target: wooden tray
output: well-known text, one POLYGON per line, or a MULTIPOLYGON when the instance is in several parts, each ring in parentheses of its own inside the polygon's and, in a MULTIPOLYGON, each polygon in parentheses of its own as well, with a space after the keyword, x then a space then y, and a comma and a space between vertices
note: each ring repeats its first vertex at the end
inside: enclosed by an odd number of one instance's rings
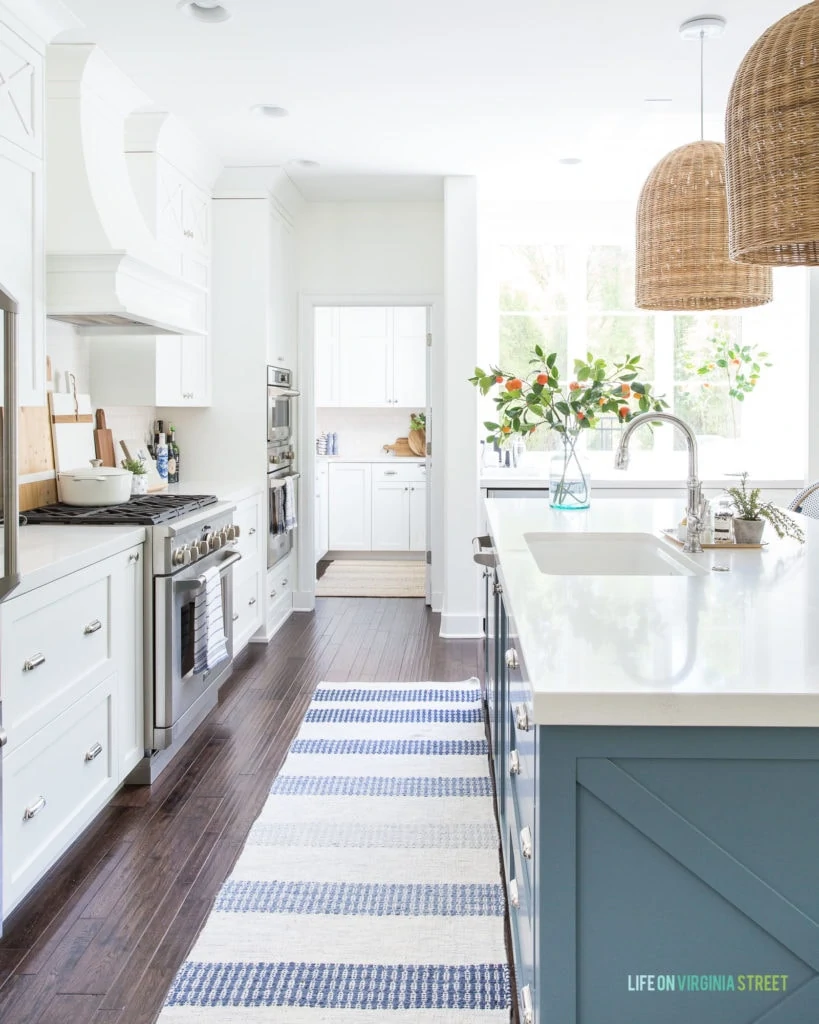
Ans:
POLYGON ((395 444, 389 445, 384 445, 382 449, 386 452, 393 452, 396 456, 403 457, 418 457, 411 448, 407 437, 396 438, 395 444))
MULTIPOLYGON (((710 549, 719 549, 723 550, 730 549, 761 549, 767 546, 768 542, 764 541, 754 544, 739 544, 733 541, 728 542, 720 542, 702 543, 703 550, 710 549)), ((684 542, 677 537, 675 528, 663 528, 660 532, 667 538, 682 547, 684 542)))

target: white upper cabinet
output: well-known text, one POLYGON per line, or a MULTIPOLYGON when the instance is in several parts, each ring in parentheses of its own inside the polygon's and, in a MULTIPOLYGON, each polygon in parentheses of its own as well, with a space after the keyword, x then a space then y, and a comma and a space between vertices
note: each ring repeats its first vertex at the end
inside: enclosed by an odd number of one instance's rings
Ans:
POLYGON ((350 407, 383 406, 392 403, 392 310, 381 307, 346 307, 338 309, 338 378, 339 404, 350 407))
POLYGON ((42 405, 45 400, 45 328, 44 289, 45 259, 43 133, 44 120, 43 57, 41 52, 0 20, 0 283, 19 303, 18 338, 18 384, 20 405, 42 405))
POLYGON ((426 307, 403 307, 351 307, 319 308, 315 311, 314 356, 317 406, 362 407, 403 407, 423 410, 426 405, 426 307))
POLYGON ((421 412, 426 406, 426 365, 427 311, 425 307, 401 307, 394 310, 394 404, 403 407, 411 407, 421 412))

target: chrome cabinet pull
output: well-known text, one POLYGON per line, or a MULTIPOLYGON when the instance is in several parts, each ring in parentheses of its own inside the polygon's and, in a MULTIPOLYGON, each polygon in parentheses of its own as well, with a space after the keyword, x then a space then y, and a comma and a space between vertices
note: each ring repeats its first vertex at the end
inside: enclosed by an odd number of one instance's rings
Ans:
POLYGON ((527 826, 520 830, 521 849, 522 855, 525 859, 532 859, 533 852, 532 837, 530 828, 527 826))
POLYGON ((31 671, 45 663, 46 659, 42 653, 38 653, 25 661, 23 667, 23 671, 31 671))
POLYGON ((520 774, 520 763, 518 751, 514 750, 510 753, 509 762, 509 774, 514 776, 520 774))
POLYGON ((531 990, 531 986, 527 985, 521 991, 521 1001, 522 1007, 521 1024, 534 1024, 534 1013, 531 990))
POLYGON ((84 755, 85 762, 93 762, 103 751, 103 747, 99 742, 95 742, 84 755))
POLYGON ((509 902, 511 906, 517 909, 520 905, 518 886, 516 881, 514 878, 509 881, 508 889, 509 895, 509 902))
POLYGON ((527 706, 523 704, 516 705, 514 710, 515 722, 517 728, 522 731, 529 731, 530 726, 527 706))
POLYGON ((248 532, 248 535, 251 536, 255 534, 256 533, 256 529, 255 527, 251 527, 248 532))
POLYGON ((509 648, 505 654, 505 662, 508 667, 513 670, 517 669, 519 666, 519 661, 516 650, 513 648, 509 648))
POLYGON ((26 821, 33 819, 37 814, 45 808, 46 804, 46 799, 41 795, 35 802, 24 809, 23 819, 26 821))
POLYGON ((6 745, 8 741, 8 735, 5 729, 0 728, 0 748, 6 745))
POLYGON ((128 557, 128 563, 130 564, 137 563, 140 559, 140 552, 132 552, 128 557))
POLYGON ((95 619, 84 627, 84 634, 87 635, 92 634, 98 631, 102 628, 102 624, 99 619, 95 619))
POLYGON ((256 604, 256 598, 254 597, 250 599, 249 600, 247 605, 252 606, 256 604))
POLYGON ((281 580, 281 586, 284 587, 288 585, 289 579, 286 577, 281 580))
POLYGON ((234 622, 238 620, 239 619, 239 615, 238 613, 234 613, 232 617, 232 621, 234 622))
POLYGON ((390 476, 397 475, 397 471, 393 470, 388 470, 390 471, 384 471, 384 475, 386 476, 390 476))

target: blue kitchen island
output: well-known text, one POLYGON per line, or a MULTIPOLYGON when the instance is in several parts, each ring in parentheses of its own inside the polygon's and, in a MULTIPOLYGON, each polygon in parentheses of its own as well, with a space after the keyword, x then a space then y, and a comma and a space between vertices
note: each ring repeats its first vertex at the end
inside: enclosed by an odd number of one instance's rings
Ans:
POLYGON ((487 700, 521 1024, 816 1024, 819 1013, 819 523, 806 522, 807 544, 778 540, 771 529, 763 550, 710 550, 689 557, 659 532, 679 519, 679 507, 668 501, 598 500, 585 512, 557 512, 535 499, 486 501, 490 534, 498 563, 487 632, 487 700))

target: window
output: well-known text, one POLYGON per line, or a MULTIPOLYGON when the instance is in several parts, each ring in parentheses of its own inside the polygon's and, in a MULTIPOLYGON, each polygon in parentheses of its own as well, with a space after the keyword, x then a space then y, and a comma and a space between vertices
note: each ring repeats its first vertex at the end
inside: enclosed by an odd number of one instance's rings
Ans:
MULTIPOLYGON (((668 401, 671 410, 692 425, 698 437, 704 476, 721 477, 742 469, 774 479, 804 476, 807 399, 806 323, 804 315, 804 277, 794 269, 775 275, 775 301, 768 307, 728 314, 681 314, 644 312, 634 307, 634 252, 626 246, 613 244, 555 244, 551 245, 501 245, 498 251, 498 366, 517 374, 529 373, 528 354, 536 343, 558 355, 558 365, 565 380, 570 375, 574 359, 590 351, 613 362, 639 353, 644 379, 668 401), (782 415, 791 420, 795 431, 788 431, 788 450, 783 459, 782 415), (774 417, 768 412, 773 399, 780 412, 774 417)), ((635 435, 635 452, 644 454, 640 467, 648 477, 678 476, 685 443, 678 431, 664 428, 653 431, 644 428, 635 435)), ((607 418, 586 439, 589 453, 612 451, 623 428, 614 418, 607 418)), ((560 440, 543 428, 526 442, 530 451, 554 448, 560 440)))

